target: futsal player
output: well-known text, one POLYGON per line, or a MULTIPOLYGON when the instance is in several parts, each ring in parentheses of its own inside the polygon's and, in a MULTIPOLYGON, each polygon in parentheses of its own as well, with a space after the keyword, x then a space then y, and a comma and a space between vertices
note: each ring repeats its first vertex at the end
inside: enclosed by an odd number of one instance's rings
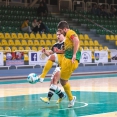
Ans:
POLYGON ((46 56, 50 56, 49 59, 46 64, 41 75, 39 76, 40 80, 40 82, 44 82, 43 81, 47 73, 50 69, 52 67, 53 63, 54 62, 58 63, 59 67, 56 68, 52 75, 51 80, 49 91, 47 97, 40 97, 41 100, 47 103, 49 103, 51 99, 55 92, 59 97, 59 98, 56 103, 60 103, 66 96, 61 90, 58 86, 58 82, 60 77, 57 76, 60 75, 60 68, 62 59, 64 55, 64 38, 65 38, 58 30, 57 34, 58 43, 57 41, 57 43, 53 45, 52 50, 48 51, 50 52, 46 51, 43 47, 42 51, 46 56))
POLYGON ((59 32, 64 35, 66 39, 65 38, 64 47, 64 56, 62 60, 60 75, 60 80, 62 87, 63 85, 64 90, 66 93, 68 97, 69 101, 68 107, 71 108, 69 107, 73 107, 76 99, 76 96, 73 96, 71 90, 70 84, 68 80, 69 80, 71 75, 75 69, 77 69, 79 62, 81 54, 81 51, 80 53, 79 48, 80 44, 79 39, 77 35, 74 31, 69 29, 69 26, 67 22, 66 21, 62 21, 60 22, 59 22, 57 27, 59 32))

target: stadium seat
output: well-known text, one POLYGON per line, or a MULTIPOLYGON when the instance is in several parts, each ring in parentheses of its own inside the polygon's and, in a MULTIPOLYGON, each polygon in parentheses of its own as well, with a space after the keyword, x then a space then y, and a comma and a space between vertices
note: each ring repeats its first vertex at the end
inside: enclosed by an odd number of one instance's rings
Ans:
POLYGON ((53 34, 53 39, 57 40, 55 39, 57 39, 57 35, 55 34, 53 34))
POLYGON ((11 39, 10 33, 5 33, 5 39, 11 39))
POLYGON ((84 46, 89 46, 89 42, 88 41, 84 41, 84 46))
POLYGON ((42 40, 47 39, 48 39, 46 35, 47 34, 42 34, 42 38, 40 39, 44 39, 42 40))
POLYGON ((23 51, 25 50, 23 46, 22 48, 21 44, 20 47, 17 49, 22 52, 23 51))
POLYGON ((35 46, 39 46, 40 44, 38 40, 34 40, 34 44, 35 46))
POLYGON ((32 49, 33 51, 37 51, 37 47, 34 47, 33 45, 32 49))
POLYGON ((106 35, 106 40, 110 40, 110 36, 108 35, 106 35))
POLYGON ((85 33, 84 38, 85 40, 89 40, 89 36, 86 34, 85 33))
POLYGON ((30 39, 35 39, 36 38, 34 34, 32 32, 30 35, 30 39))
POLYGON ((24 38, 22 39, 30 39, 29 34, 28 33, 24 33, 24 38))
POLYGON ((3 33, 0 33, 0 39, 4 39, 5 38, 3 33))
POLYGON ((44 40, 40 40, 40 44, 41 46, 45 46, 46 45, 44 40))
POLYGON ((84 40, 84 36, 81 34, 79 35, 78 36, 80 40, 84 40))
POLYGON ((36 38, 34 39, 38 39, 38 40, 42 38, 40 34, 38 33, 36 33, 36 38))
POLYGON ((37 49, 38 51, 42 50, 43 47, 38 47, 37 49))
POLYGON ((18 47, 13 46, 12 48, 11 46, 11 51, 14 52, 19 49, 16 48, 18 47))
POLYGON ((50 40, 46 40, 46 46, 51 46, 52 45, 50 40))
POLYGON ((24 54, 24 61, 29 61, 29 58, 27 54, 24 54))
POLYGON ((11 39, 9 40, 8 41, 8 45, 10 46, 14 46, 15 45, 13 40, 11 39))
POLYGON ((57 42, 55 40, 52 40, 52 45, 53 45, 57 42))
POLYGON ((15 46, 21 46, 21 44, 20 40, 15 40, 15 46))
POLYGON ((114 35, 110 35, 110 40, 115 40, 115 39, 114 35))
POLYGON ((11 51, 10 47, 8 47, 6 46, 4 50, 7 52, 11 52, 11 51))
POLYGON ((22 33, 18 33, 18 39, 24 39, 24 38, 22 33))
POLYGON ((8 46, 7 40, 1 40, 1 45, 4 46, 8 46))
POLYGON ((85 46, 83 50, 89 50, 88 47, 85 46))
POLYGON ((94 46, 100 46, 100 45, 96 39, 94 42, 94 46))
POLYGON ((94 49, 94 51, 99 51, 99 48, 95 46, 94 49))
POLYGON ((100 45, 99 50, 104 50, 102 46, 101 47, 100 45))
POLYGON ((89 45, 91 46, 95 46, 94 45, 93 41, 89 41, 89 45))
POLYGON ((117 42, 117 35, 115 35, 115 39, 117 42))
POLYGON ((48 50, 49 50, 49 47, 46 46, 45 49, 48 50))
POLYGON ((16 33, 11 33, 11 38, 13 39, 17 39, 17 37, 16 33))
POLYGON ((92 50, 90 51, 94 52, 94 48, 91 46, 90 45, 89 50, 92 50))
POLYGON ((47 34, 47 38, 51 40, 53 39, 53 38, 52 34, 47 34))
POLYGON ((27 41, 25 40, 21 40, 21 45, 24 46, 28 46, 27 43, 27 41))
POLYGON ((28 46, 34 46, 34 44, 32 40, 28 40, 28 46))

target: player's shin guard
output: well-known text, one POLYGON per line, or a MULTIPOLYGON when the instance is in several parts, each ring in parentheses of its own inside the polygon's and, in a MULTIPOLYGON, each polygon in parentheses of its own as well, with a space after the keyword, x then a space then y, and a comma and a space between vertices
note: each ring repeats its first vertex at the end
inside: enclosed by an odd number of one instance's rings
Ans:
POLYGON ((48 94, 49 101, 51 99, 57 88, 57 86, 52 84, 51 84, 48 94))
POLYGON ((64 94, 58 86, 55 92, 59 97, 60 98, 64 97, 64 94))
POLYGON ((71 91, 70 85, 68 81, 63 87, 67 95, 69 100, 71 101, 73 98, 71 91))
POLYGON ((45 78, 45 77, 50 69, 52 68, 53 62, 50 60, 48 60, 47 63, 46 63, 41 75, 40 74, 40 78, 45 78))

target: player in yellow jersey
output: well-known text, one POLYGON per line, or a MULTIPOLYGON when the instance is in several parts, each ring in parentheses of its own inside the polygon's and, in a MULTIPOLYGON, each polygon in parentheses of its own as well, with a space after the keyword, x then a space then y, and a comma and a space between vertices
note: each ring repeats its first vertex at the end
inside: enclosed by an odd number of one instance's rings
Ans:
POLYGON ((60 81, 68 97, 69 101, 68 107, 71 108, 69 107, 73 107, 76 99, 76 96, 73 96, 72 94, 70 85, 68 81, 71 75, 75 69, 77 69, 79 62, 81 54, 81 51, 80 53, 79 48, 80 44, 79 39, 77 35, 74 31, 69 29, 69 26, 67 22, 66 21, 63 21, 59 22, 59 23, 57 27, 59 32, 60 31, 65 37, 64 48, 64 56, 62 60, 60 75, 60 81))
POLYGON ((43 48, 42 51, 46 56, 50 56, 50 57, 45 66, 42 73, 39 77, 40 77, 40 82, 44 82, 43 81, 45 77, 45 76, 52 66, 54 61, 55 62, 60 66, 58 67, 56 67, 53 73, 51 78, 51 82, 49 90, 47 97, 40 97, 40 99, 44 102, 49 103, 51 99, 55 92, 59 97, 59 98, 56 103, 60 103, 66 96, 61 90, 58 86, 58 84, 57 86, 59 80, 58 78, 60 77, 56 77, 60 74, 60 68, 62 59, 64 55, 64 49, 63 51, 64 42, 64 38, 65 38, 58 30, 57 35, 58 42, 54 44, 52 48, 49 52, 47 51, 43 48))

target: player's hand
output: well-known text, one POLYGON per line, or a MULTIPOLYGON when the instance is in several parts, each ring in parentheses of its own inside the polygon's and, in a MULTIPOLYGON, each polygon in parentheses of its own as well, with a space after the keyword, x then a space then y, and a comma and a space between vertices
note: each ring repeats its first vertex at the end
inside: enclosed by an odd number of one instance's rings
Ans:
POLYGON ((42 53, 45 53, 46 49, 44 48, 42 48, 42 53))
POLYGON ((57 52, 59 49, 56 47, 54 47, 54 52, 57 52))
POLYGON ((76 55, 73 55, 72 59, 72 63, 74 63, 76 59, 76 55))

